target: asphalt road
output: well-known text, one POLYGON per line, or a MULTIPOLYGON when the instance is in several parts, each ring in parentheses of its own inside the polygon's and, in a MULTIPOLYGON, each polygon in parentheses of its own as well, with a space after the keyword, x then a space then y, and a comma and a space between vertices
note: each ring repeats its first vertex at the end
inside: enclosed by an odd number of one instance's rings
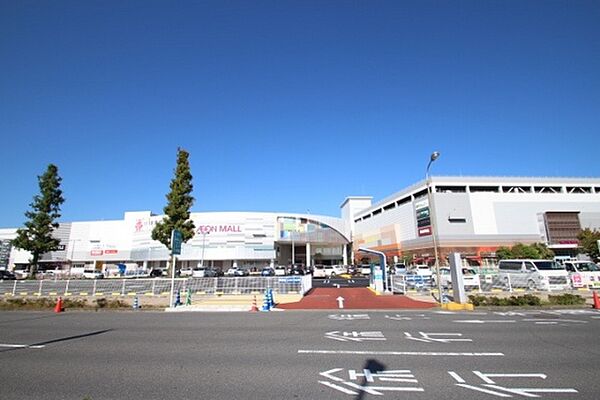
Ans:
POLYGON ((313 278, 312 282, 312 286, 316 288, 319 287, 365 287, 369 286, 369 277, 357 276, 358 277, 344 278, 340 277, 320 278, 313 278))
POLYGON ((67 312, 60 314, 29 312, 0 312, 0 399, 270 399, 466 399, 522 398, 533 395, 551 399, 598 399, 600 391, 600 345, 600 314, 592 310, 552 312, 531 311, 524 313, 446 313, 422 310, 395 312, 361 311, 332 312, 294 311, 254 313, 67 312))

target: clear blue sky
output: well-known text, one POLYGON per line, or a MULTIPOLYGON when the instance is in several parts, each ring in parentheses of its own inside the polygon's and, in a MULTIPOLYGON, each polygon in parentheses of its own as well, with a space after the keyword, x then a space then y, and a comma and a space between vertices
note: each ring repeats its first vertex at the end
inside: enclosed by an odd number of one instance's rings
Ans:
POLYGON ((50 162, 56 164, 63 179, 64 202, 61 221, 120 219, 127 210, 149 210, 161 214, 179 146, 189 150, 196 202, 192 211, 284 211, 339 215, 339 205, 348 195, 372 195, 376 201, 423 178, 429 155, 435 149, 443 153, 432 169, 432 175, 599 176, 600 122, 600 1, 376 1, 151 1, 50 1, 0 0, 0 227, 20 227, 33 196, 38 193, 37 178, 50 162))

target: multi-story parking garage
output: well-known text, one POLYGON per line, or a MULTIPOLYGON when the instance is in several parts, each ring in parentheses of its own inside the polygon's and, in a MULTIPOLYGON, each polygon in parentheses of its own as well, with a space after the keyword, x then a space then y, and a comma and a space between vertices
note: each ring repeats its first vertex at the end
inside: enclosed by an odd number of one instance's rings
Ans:
MULTIPOLYGON (((545 243, 559 255, 576 255, 578 246, 577 235, 582 228, 600 229, 600 178, 574 178, 432 177, 430 182, 422 181, 373 204, 371 197, 349 197, 341 204, 341 217, 300 214, 244 212, 215 212, 190 214, 196 228, 196 235, 183 246, 178 266, 194 268, 198 263, 223 269, 236 266, 249 269, 272 265, 359 264, 365 255, 357 251, 360 246, 384 252, 392 263, 397 258, 409 256, 416 263, 433 263, 435 237, 442 264, 449 252, 459 252, 472 264, 484 265, 496 263, 495 252, 499 246, 510 246, 516 243, 545 243)), ((60 250, 44 255, 41 262, 43 268, 92 265, 97 269, 115 263, 133 263, 147 269, 166 266, 169 255, 165 246, 151 239, 152 228, 162 217, 145 212, 126 212, 123 220, 61 223, 55 234, 61 241, 60 250)), ((9 240, 14 238, 16 229, 2 229, 0 233, 0 268, 28 264, 29 253, 10 247, 9 240)))
MULTIPOLYGON (((576 255, 578 246, 577 236, 582 228, 600 229, 600 179, 575 178, 432 177, 429 182, 430 191, 428 196, 428 182, 423 180, 372 205, 370 198, 348 198, 342 206, 357 211, 352 213, 351 226, 354 251, 360 246, 384 251, 391 258, 409 255, 416 263, 434 263, 434 234, 442 264, 450 252, 459 252, 474 265, 484 265, 496 262, 495 251, 501 246, 511 246, 517 243, 544 243, 558 255, 576 255)), ((360 259, 363 255, 355 253, 355 259, 360 259)))

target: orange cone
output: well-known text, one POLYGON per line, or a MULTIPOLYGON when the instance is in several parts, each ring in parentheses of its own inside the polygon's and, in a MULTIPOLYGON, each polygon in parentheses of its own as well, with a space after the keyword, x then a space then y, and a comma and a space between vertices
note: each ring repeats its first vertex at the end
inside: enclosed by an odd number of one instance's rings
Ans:
POLYGON ((600 309, 600 300, 596 291, 593 291, 593 308, 596 309, 600 309))
POLYGON ((58 299, 55 307, 54 310, 55 313, 59 313, 63 311, 63 306, 62 299, 60 296, 58 299))
POLYGON ((250 311, 251 312, 257 312, 259 311, 257 306, 256 295, 254 295, 252 305, 250 311))

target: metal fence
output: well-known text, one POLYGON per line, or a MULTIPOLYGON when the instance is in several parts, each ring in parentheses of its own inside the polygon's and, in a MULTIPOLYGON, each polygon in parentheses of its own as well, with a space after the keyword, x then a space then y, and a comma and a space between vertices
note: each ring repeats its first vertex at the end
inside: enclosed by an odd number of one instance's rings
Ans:
MULTIPOLYGON (((479 274, 477 279, 471 279, 465 282, 465 291, 469 294, 477 294, 475 293, 487 294, 501 292, 558 292, 587 291, 587 288, 577 288, 573 287, 569 279, 557 277, 550 280, 546 283, 542 283, 534 280, 527 276, 515 277, 508 274, 504 275, 500 274, 479 274)), ((429 292, 438 290, 437 283, 435 279, 435 275, 431 276, 407 275, 392 275, 390 278, 390 289, 395 293, 429 292)), ((450 292, 452 289, 452 283, 442 280, 442 292, 450 292)))
MULTIPOLYGON (((101 296, 105 297, 132 296, 158 296, 169 297, 171 286, 171 279, 107 279, 87 280, 83 279, 71 280, 28 280, 0 281, 0 296, 13 297, 38 296, 42 297, 53 296, 101 296)), ((311 275, 304 276, 265 277, 205 278, 178 278, 174 280, 175 291, 187 292, 189 289, 193 294, 212 296, 221 295, 260 294, 269 288, 279 294, 304 294, 310 290, 312 286, 311 275)))

